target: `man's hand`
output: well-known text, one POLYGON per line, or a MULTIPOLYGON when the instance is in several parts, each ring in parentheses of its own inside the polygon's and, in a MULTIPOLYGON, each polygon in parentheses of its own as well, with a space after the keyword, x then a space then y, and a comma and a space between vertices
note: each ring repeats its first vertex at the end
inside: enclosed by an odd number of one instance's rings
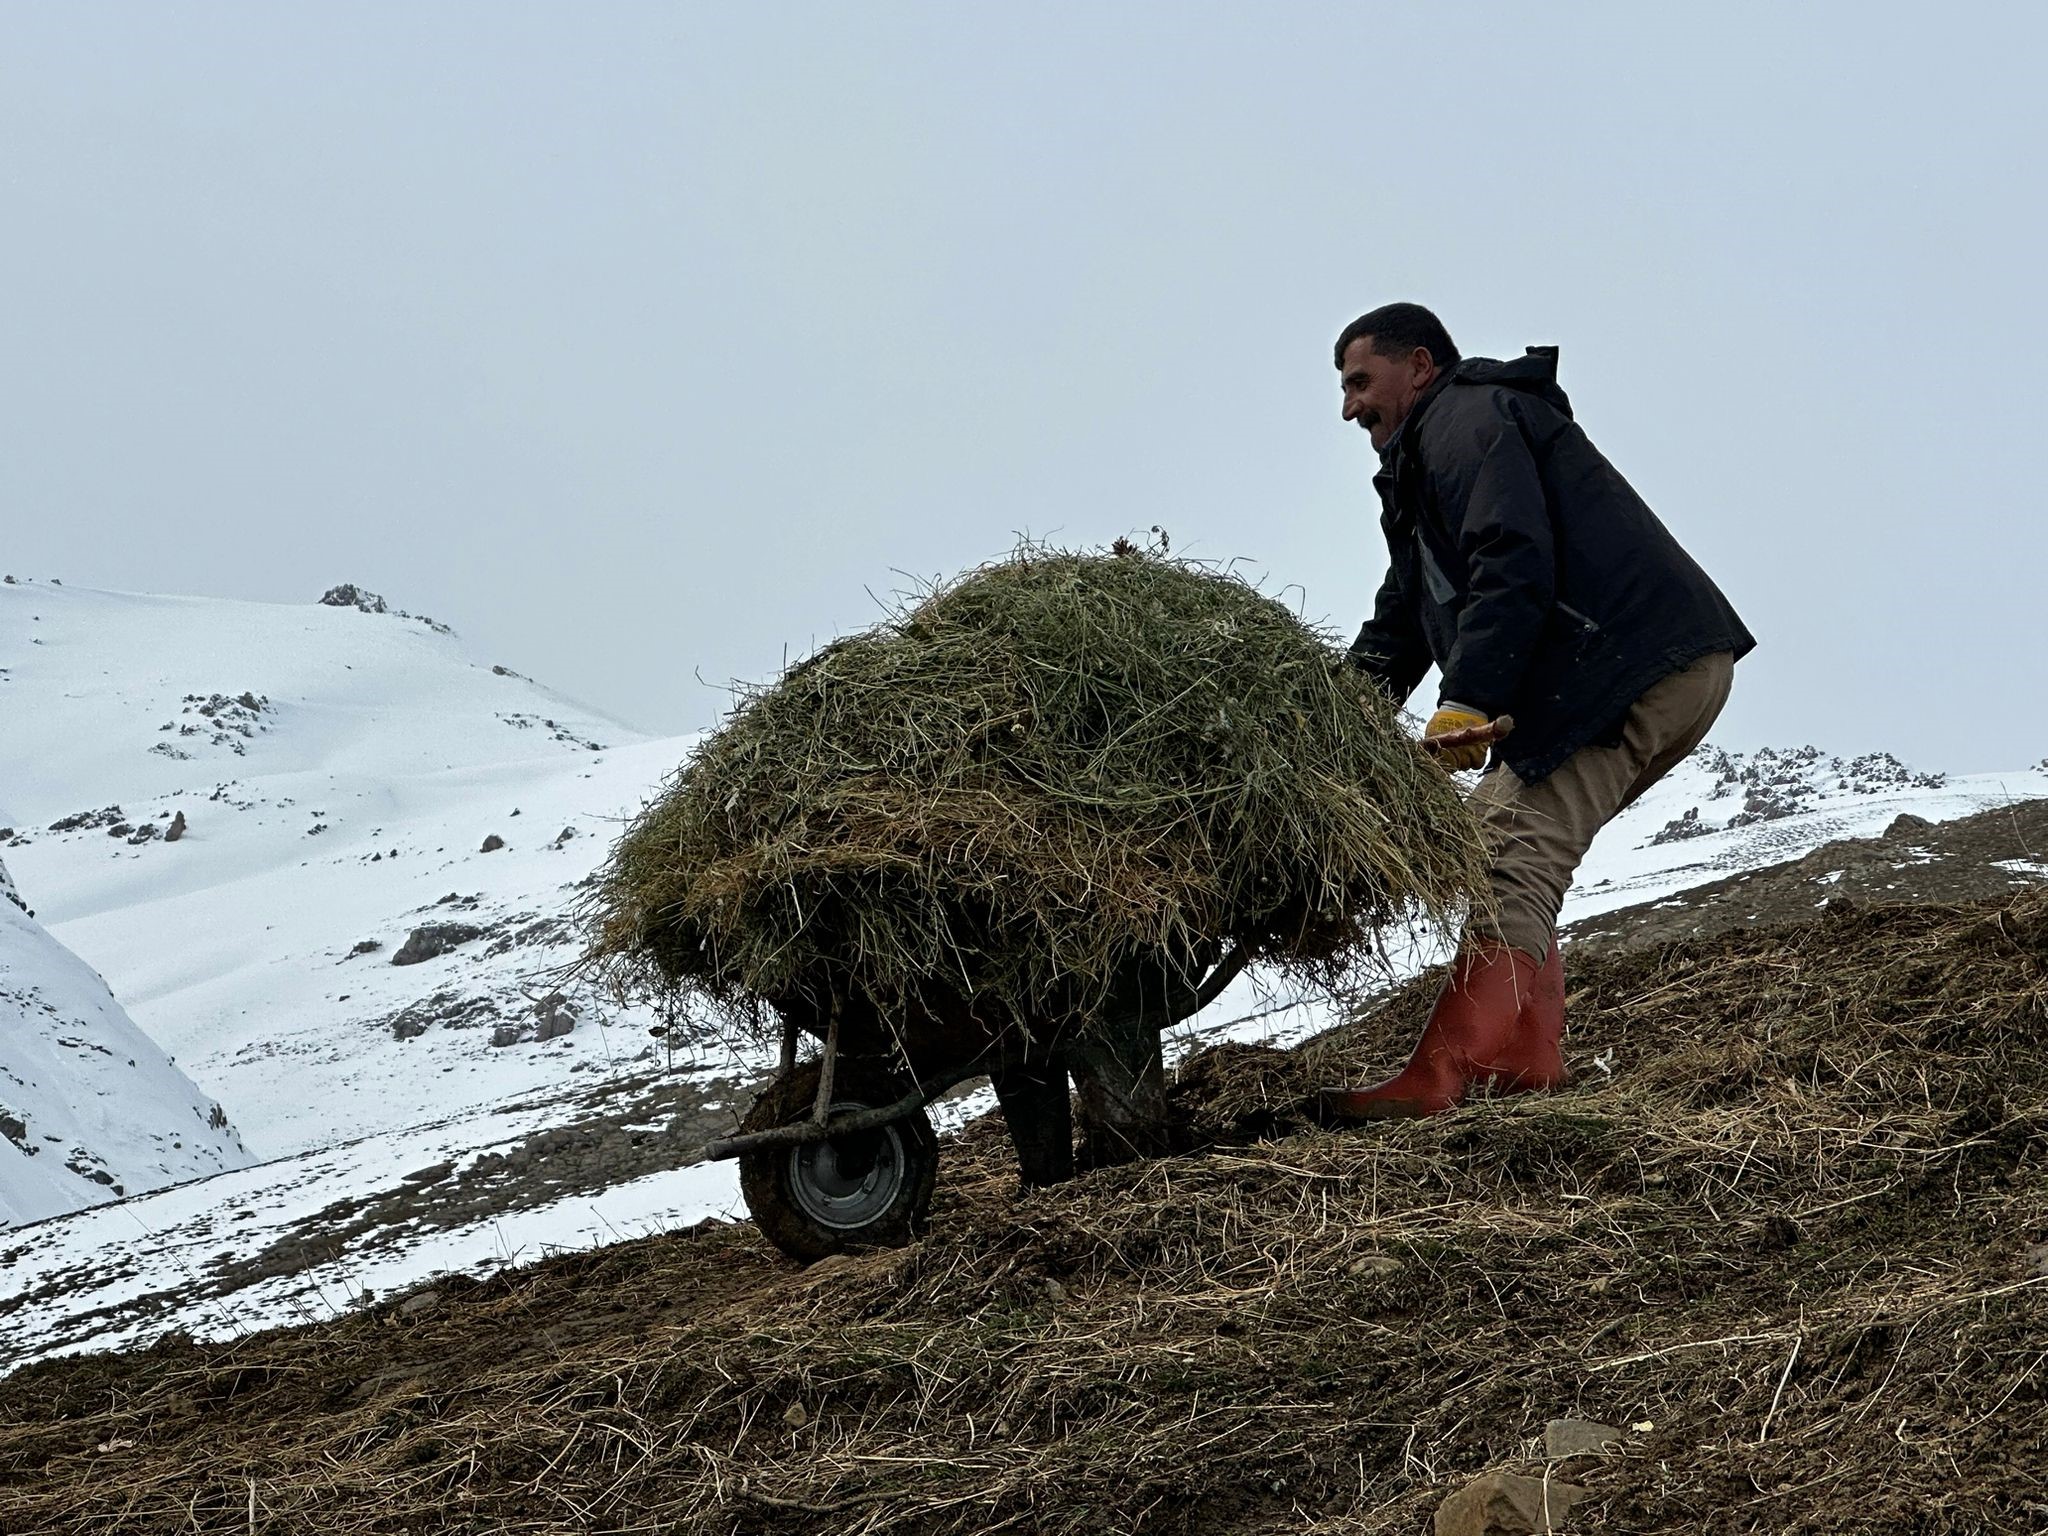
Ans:
MULTIPOLYGON (((1425 747, 1434 738, 1484 727, 1491 723, 1486 715, 1450 701, 1444 701, 1431 717, 1425 728, 1423 739, 1425 747)), ((1488 754, 1488 745, 1481 741, 1443 748, 1434 753, 1440 765, 1448 771, 1456 771, 1483 768, 1488 754)))

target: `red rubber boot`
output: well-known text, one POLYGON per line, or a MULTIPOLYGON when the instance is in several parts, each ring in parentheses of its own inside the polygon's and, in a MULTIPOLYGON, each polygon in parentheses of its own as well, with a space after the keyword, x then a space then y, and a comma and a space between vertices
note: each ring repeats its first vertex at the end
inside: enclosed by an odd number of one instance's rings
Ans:
POLYGON ((1565 988, 1560 946, 1553 936, 1544 964, 1537 970, 1532 988, 1524 995, 1516 1027, 1494 1053, 1477 1064, 1491 1091, 1499 1094, 1559 1088, 1569 1079, 1560 1049, 1564 1025, 1565 988))
POLYGON ((1364 1090, 1325 1089, 1319 1095, 1319 1108, 1325 1124, 1416 1117, 1444 1112, 1458 1105, 1474 1083, 1487 1083, 1502 1092, 1557 1085, 1564 1075, 1557 1043, 1562 1023, 1562 971, 1553 942, 1550 958, 1541 964, 1522 951, 1496 940, 1470 942, 1459 956, 1407 1066, 1394 1077, 1364 1090))

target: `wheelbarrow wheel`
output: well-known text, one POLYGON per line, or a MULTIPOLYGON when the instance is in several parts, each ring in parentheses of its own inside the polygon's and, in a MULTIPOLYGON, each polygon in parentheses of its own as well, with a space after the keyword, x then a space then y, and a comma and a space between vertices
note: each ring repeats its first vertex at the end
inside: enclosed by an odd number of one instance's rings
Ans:
MULTIPOLYGON (((739 1158, 741 1190, 760 1231, 785 1253, 807 1262, 858 1247, 905 1245, 922 1230, 933 1193, 938 1163, 938 1144, 928 1116, 922 1109, 884 1126, 827 1141, 748 1152, 739 1158)), ((882 1061, 842 1055, 835 1066, 832 1113, 887 1106, 903 1097, 910 1087, 882 1061)), ((815 1103, 820 1065, 817 1060, 801 1063, 762 1093, 741 1127, 749 1134, 809 1119, 815 1103)))

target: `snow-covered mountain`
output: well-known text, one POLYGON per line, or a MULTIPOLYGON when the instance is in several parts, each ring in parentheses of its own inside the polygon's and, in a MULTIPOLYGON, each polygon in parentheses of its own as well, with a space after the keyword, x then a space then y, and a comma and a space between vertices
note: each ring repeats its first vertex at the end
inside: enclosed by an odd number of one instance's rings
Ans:
POLYGON ((135 1019, 235 1116, 252 1151, 270 1158, 427 1121, 648 1060, 647 1024, 546 979, 575 950, 561 916, 622 817, 677 763, 688 742, 653 742, 518 675, 471 659, 444 626, 394 613, 351 587, 301 606, 139 596, 40 584, 0 585, 0 710, 21 728, 0 735, 0 843, 51 930, 102 972, 135 1019))
POLYGON ((38 924, 4 867, 0 866, 0 1094, 0 1227, 67 1213, 111 1198, 139 1194, 244 1166, 251 1160, 220 1106, 205 1097, 124 1012, 100 977, 38 924))
MULTIPOLYGON (((689 738, 649 739, 464 650, 454 634, 349 587, 300 606, 138 596, 39 584, 0 585, 0 716, 20 727, 0 735, 0 844, 53 933, 104 975, 130 1013, 234 1119, 264 1164, 0 1236, 0 1368, 10 1355, 135 1341, 169 1327, 228 1332, 317 1313, 445 1268, 471 1270, 735 1208, 731 1165, 684 1167, 689 1149, 726 1124, 765 1062, 719 1041, 653 1035, 666 1021, 563 984, 555 973, 577 948, 564 916, 616 829, 688 752, 689 738)), ((1738 754, 1704 748, 1602 835, 1565 909, 1568 923, 1882 830, 1905 812, 1935 823, 2048 792, 2042 769, 1945 781, 1880 757, 1844 762, 1813 748, 1738 754)), ((1249 977, 1180 1034, 1179 1050, 1220 1037, 1293 1039, 1329 1023, 1329 1004, 1263 996, 1249 977)), ((1430 958, 1426 942, 1395 961, 1403 969, 1430 958)))

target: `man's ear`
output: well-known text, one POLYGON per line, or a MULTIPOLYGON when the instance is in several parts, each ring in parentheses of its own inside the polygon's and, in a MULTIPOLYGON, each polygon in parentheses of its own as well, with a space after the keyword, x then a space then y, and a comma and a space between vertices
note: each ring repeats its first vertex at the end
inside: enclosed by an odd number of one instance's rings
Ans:
POLYGON ((1435 363, 1432 355, 1428 348, 1419 346, 1412 349, 1409 358, 1412 379, 1420 387, 1435 370, 1435 363))

